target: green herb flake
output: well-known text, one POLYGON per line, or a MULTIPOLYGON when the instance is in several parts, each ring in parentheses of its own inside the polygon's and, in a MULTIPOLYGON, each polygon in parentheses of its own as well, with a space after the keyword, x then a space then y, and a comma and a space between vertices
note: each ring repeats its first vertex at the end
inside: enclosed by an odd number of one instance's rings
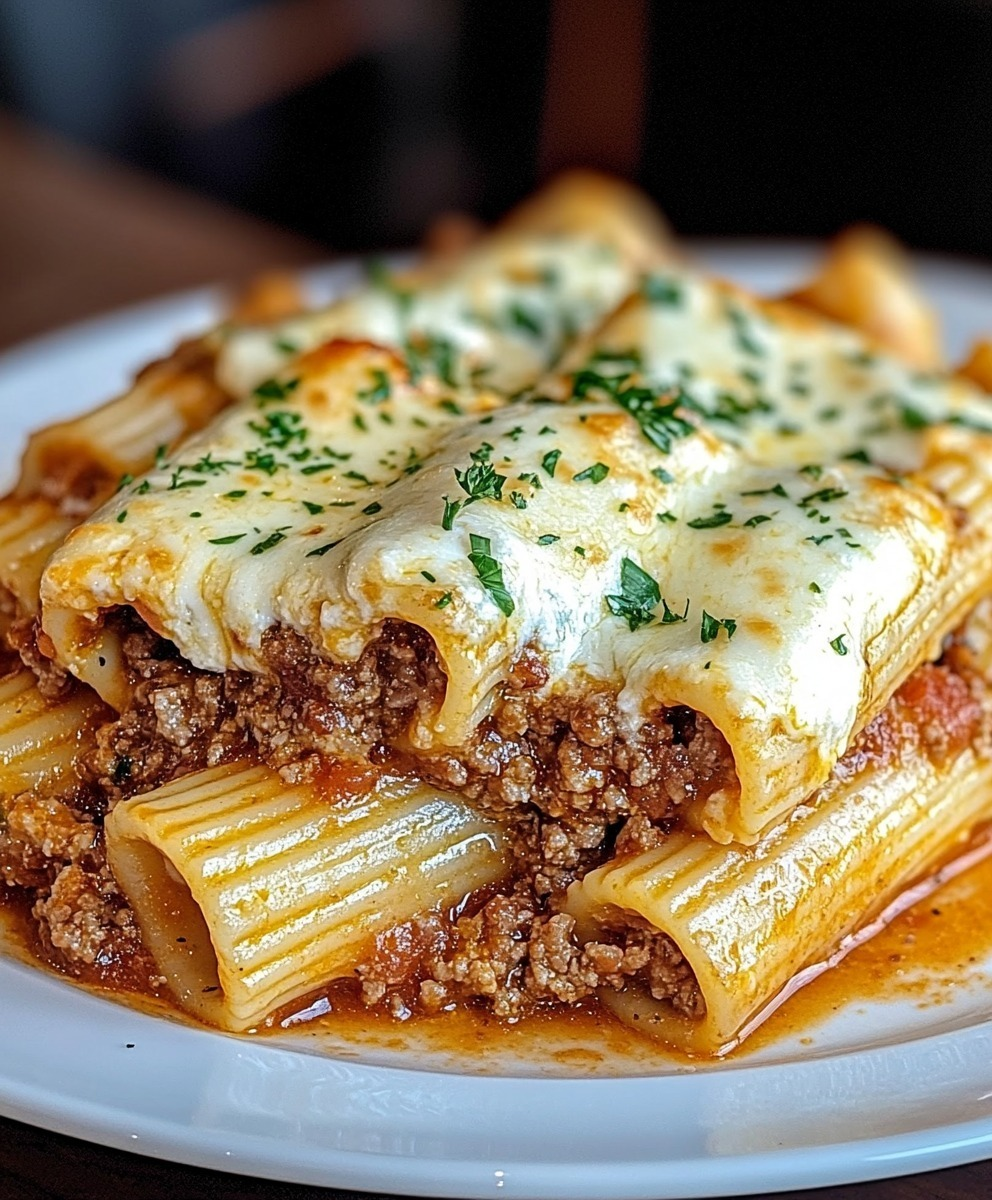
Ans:
POLYGON ((247 495, 247 491, 244 489, 238 489, 223 494, 221 498, 239 499, 247 495))
POLYGON ((834 487, 827 487, 809 494, 798 501, 798 506, 802 508, 807 508, 814 503, 828 503, 836 501, 848 495, 848 493, 845 489, 834 487))
POLYGON ((476 571, 480 581, 500 610, 507 617, 511 616, 515 608, 514 601, 505 587, 501 564, 491 556, 491 539, 470 533, 471 552, 468 557, 476 571))
POLYGON ((372 382, 371 387, 357 391, 357 399, 366 404, 373 405, 378 405, 390 399, 392 392, 391 380, 387 372, 379 368, 374 368, 369 371, 372 382))
POLYGON ((442 497, 444 504, 444 509, 441 522, 442 529, 448 531, 452 530, 454 520, 462 506, 462 501, 451 501, 447 495, 442 497))
POLYGON ((420 573, 428 582, 432 583, 436 583, 436 577, 430 572, 426 570, 422 570, 420 573))
POLYGON ((118 515, 116 519, 117 523, 123 523, 127 519, 128 513, 127 509, 121 511, 118 515))
POLYGON ((542 466, 544 470, 550 477, 554 477, 557 464, 563 452, 559 449, 555 449, 546 453, 542 459, 542 466))
POLYGON ((445 593, 434 602, 434 607, 438 609, 442 609, 448 606, 452 601, 452 594, 450 591, 445 593))
POLYGON ((378 502, 372 502, 361 510, 364 515, 374 515, 382 510, 382 505, 378 502))
POLYGON ((713 641, 718 637, 721 627, 727 634, 728 641, 732 639, 737 628, 737 621, 730 618, 720 619, 715 617, 703 610, 701 618, 700 633, 700 640, 703 645, 713 641))
POLYGON ((605 598, 609 611, 627 621, 631 633, 655 620, 655 609, 662 599, 658 582, 630 558, 624 557, 621 563, 619 594, 608 594, 605 598))
POLYGON ((808 585, 809 591, 816 594, 822 594, 822 589, 819 584, 814 581, 808 585))
POLYGON ((594 484, 597 484, 603 481, 609 473, 609 467, 605 464, 601 462, 598 462, 572 476, 574 482, 580 482, 588 481, 594 484))
POLYGON ((696 530, 700 530, 716 528, 729 524, 733 519, 733 514, 725 510, 715 511, 711 516, 696 518, 687 522, 688 527, 696 530))
POLYGON ((661 482, 667 484, 673 484, 676 477, 663 467, 657 467, 651 470, 651 474, 661 482))
POLYGON ((527 501, 521 493, 517 491, 510 492, 510 498, 515 508, 522 510, 527 508, 527 501))
POLYGON ((277 529, 260 542, 251 547, 250 553, 253 555, 259 555, 267 551, 277 545, 284 540, 286 535, 285 531, 292 527, 285 526, 277 529))
POLYGON ((772 520, 772 516, 768 514, 756 514, 742 523, 745 528, 752 528, 772 520))
POLYGON ((297 377, 283 382, 273 378, 262 382, 254 390, 252 394, 261 407, 269 403, 283 401, 300 385, 300 378, 297 377))
POLYGON ((650 304, 662 307, 682 307, 684 297, 681 282, 671 277, 656 273, 652 273, 644 277, 641 287, 642 293, 650 304))
POLYGON ((663 523, 676 523, 679 518, 670 510, 655 514, 658 520, 663 523))
POLYGON ((560 536, 552 534, 543 534, 537 540, 537 544, 542 546, 551 544, 560 541, 560 536))
POLYGON ((844 640, 845 635, 842 634, 831 640, 829 644, 836 654, 840 656, 846 656, 849 652, 844 640))
POLYGON ((445 397, 438 401, 438 407, 451 415, 456 416, 463 415, 464 410, 455 400, 445 397))
POLYGON ((325 511, 325 505, 307 500, 302 501, 302 504, 311 515, 316 515, 325 511))
POLYGON ((247 533, 238 533, 208 540, 211 545, 230 545, 239 541, 245 537, 247 533))
MULTIPOLYGON (((308 552, 306 557, 320 557, 324 555, 339 544, 341 539, 327 543, 308 552)), ((252 552, 254 553, 254 548, 252 552)))

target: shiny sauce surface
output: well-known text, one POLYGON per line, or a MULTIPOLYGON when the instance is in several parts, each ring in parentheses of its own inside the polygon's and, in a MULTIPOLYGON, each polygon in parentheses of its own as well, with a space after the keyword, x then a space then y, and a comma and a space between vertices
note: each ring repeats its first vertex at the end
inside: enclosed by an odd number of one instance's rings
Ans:
MULTIPOLYGON (((714 1060, 676 1053, 633 1032, 590 1001, 567 1011, 541 1012, 510 1025, 479 1007, 400 1021, 362 1007, 347 986, 338 986, 316 999, 311 1008, 249 1036, 300 1050, 398 1065, 412 1054, 422 1066, 482 1073, 526 1073, 576 1076, 690 1070, 717 1065, 714 1060)), ((816 1054, 825 1024, 842 1013, 889 1001, 947 1015, 957 1000, 992 997, 992 856, 988 856, 894 918, 887 926, 796 991, 720 1062, 743 1063, 756 1056, 816 1054)), ((4 951, 20 961, 36 961, 25 910, 0 893, 0 930, 4 951)), ((192 1023, 160 997, 123 989, 89 988, 153 1015, 192 1023)))

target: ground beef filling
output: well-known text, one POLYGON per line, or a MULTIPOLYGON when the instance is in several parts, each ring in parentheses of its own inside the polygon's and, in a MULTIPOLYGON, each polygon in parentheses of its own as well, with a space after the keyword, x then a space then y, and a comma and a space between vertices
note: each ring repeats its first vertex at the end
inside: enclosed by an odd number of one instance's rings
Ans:
POLYGON ((484 1000, 498 1016, 513 1020, 538 1007, 556 1003, 573 1005, 605 987, 619 989, 634 981, 657 1000, 668 1002, 676 1012, 695 1020, 705 1015, 705 1004, 693 973, 673 941, 638 918, 621 914, 605 926, 599 940, 579 944, 575 935, 575 921, 569 914, 543 911, 522 881, 512 894, 492 897, 478 912, 447 927, 436 918, 410 923, 382 944, 358 972, 365 1004, 386 1006, 395 1016, 405 1017, 418 1009, 436 1013, 466 1000, 484 1000))
MULTIPOLYGON (((510 673, 502 701, 467 745, 447 754, 412 754, 407 737, 411 724, 429 717, 442 704, 446 682, 428 635, 414 626, 389 620, 355 663, 339 665, 317 657, 303 637, 275 628, 262 640, 267 674, 212 674, 190 667, 177 650, 125 611, 117 619, 134 698, 128 710, 102 728, 83 768, 87 781, 104 799, 103 808, 198 769, 257 753, 293 783, 316 777, 328 759, 362 759, 402 768, 465 796, 507 823, 518 883, 512 895, 490 898, 477 912, 446 925, 444 937, 414 931, 406 974, 396 966, 396 955, 380 955, 359 971, 365 1000, 400 1013, 413 1006, 434 1010, 470 997, 482 997, 506 1017, 550 1002, 573 1003, 604 986, 618 987, 636 975, 656 995, 687 1014, 699 1008, 698 990, 671 942, 633 927, 589 946, 576 943, 573 919, 557 910, 568 884, 615 851, 638 852, 664 839, 685 802, 735 784, 732 759, 723 738, 706 719, 686 708, 666 709, 636 728, 623 723, 613 694, 605 689, 576 697, 541 698, 547 672, 537 655, 525 654, 510 673)), ((47 927, 50 942, 89 959, 99 954, 99 930, 129 925, 104 862, 96 823, 85 868, 65 854, 59 873, 39 865, 37 918, 47 927)), ((25 851, 9 882, 32 875, 33 854, 25 851)), ((31 654, 30 637, 21 652, 31 654)))

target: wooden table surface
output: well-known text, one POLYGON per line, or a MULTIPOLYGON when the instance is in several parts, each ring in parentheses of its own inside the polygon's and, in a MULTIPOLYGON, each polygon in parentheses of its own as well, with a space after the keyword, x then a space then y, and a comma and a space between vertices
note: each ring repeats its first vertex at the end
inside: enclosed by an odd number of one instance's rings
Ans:
MULTIPOLYGON (((28 131, 0 113, 0 347, 88 315, 164 292, 219 280, 239 281, 267 267, 300 265, 326 256, 326 251, 298 237, 28 131)), ((154 1200, 285 1200, 308 1197, 353 1198, 355 1194, 256 1180, 161 1162, 92 1145, 0 1118, 0 1200, 87 1200, 112 1194, 154 1200)), ((781 1195, 818 1197, 822 1200, 982 1200, 992 1197, 992 1161, 895 1180, 781 1195)))

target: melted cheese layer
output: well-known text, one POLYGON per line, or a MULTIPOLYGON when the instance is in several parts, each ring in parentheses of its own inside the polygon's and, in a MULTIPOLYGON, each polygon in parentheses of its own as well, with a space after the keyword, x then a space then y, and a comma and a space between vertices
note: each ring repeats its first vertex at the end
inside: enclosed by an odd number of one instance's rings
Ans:
MULTIPOLYGON (((273 626, 291 627, 332 658, 354 661, 388 617, 412 622, 430 633, 449 681, 444 704, 410 736, 419 747, 462 744, 486 713, 516 659, 528 648, 547 659, 552 689, 611 688, 632 726, 670 705, 686 705, 707 715, 729 740, 741 791, 712 797, 697 817, 714 838, 748 840, 822 782, 852 737, 945 631, 970 587, 952 588, 956 530, 949 508, 931 490, 856 460, 811 464, 785 450, 798 436, 721 437, 698 399, 678 407, 658 390, 630 396, 614 378, 563 404, 533 400, 507 405, 484 393, 454 403, 434 386, 413 386, 396 355, 368 344, 333 343, 301 359, 276 387, 235 407, 171 461, 124 489, 58 550, 43 579, 44 626, 62 662, 114 704, 127 703, 126 685, 103 613, 130 604, 193 664, 209 671, 267 671, 262 636, 273 626)), ((927 435, 913 430, 919 453, 927 435)))

